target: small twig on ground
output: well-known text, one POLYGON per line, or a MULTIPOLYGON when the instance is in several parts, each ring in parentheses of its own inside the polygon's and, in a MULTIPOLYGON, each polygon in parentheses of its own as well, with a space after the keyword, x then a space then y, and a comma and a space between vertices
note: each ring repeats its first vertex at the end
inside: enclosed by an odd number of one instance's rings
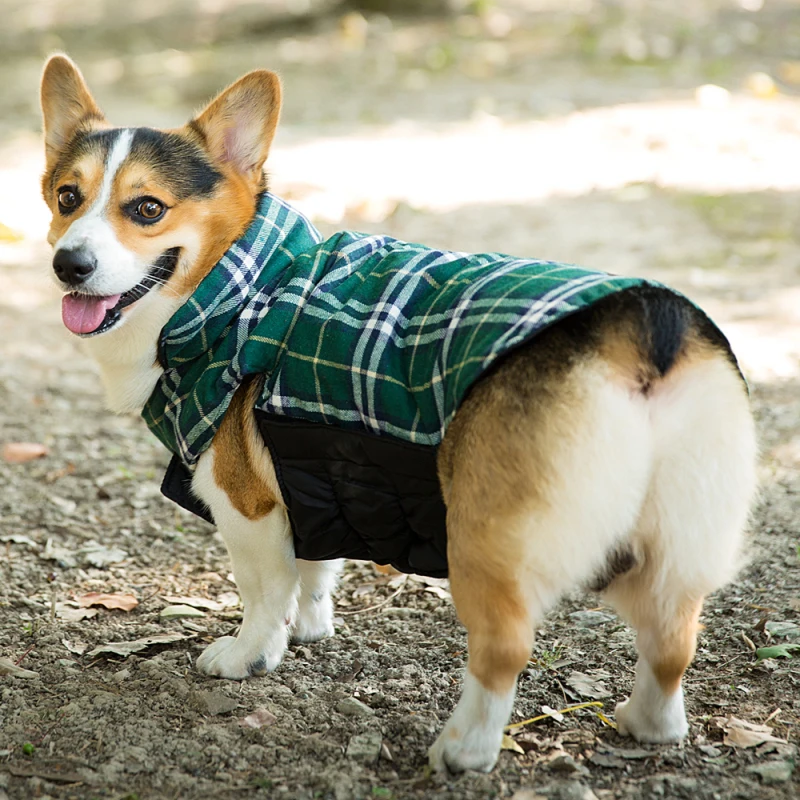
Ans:
POLYGON ((60 724, 66 715, 66 712, 62 712, 53 724, 39 737, 38 741, 34 742, 36 747, 40 747, 44 741, 47 736, 60 724))
MULTIPOLYGON (((510 733, 520 730, 524 727, 539 721, 553 718, 553 713, 546 713, 523 721, 506 725, 503 731, 510 733)), ((556 713, 561 715, 588 708, 603 708, 603 703, 599 701, 593 701, 573 705, 557 710, 556 713)), ((613 724, 606 718, 603 716, 604 721, 608 724, 613 724)))
POLYGON ((380 602, 372 606, 352 611, 342 611, 336 610, 334 614, 343 615, 354 615, 375 610, 382 607, 401 594, 405 588, 406 584, 404 581, 396 591, 380 602))
POLYGON ((720 671, 735 661, 744 657, 744 654, 740 654, 718 666, 714 665, 714 674, 709 676, 704 676, 685 678, 684 681, 685 684, 691 684, 721 680, 722 677, 732 677, 730 676, 723 676, 720 671))
POLYGON ((154 592, 142 598, 139 604, 140 606, 144 604, 161 593, 162 589, 161 583, 159 584, 154 592))
POLYGON ((35 643, 34 645, 32 645, 21 655, 19 659, 15 662, 16 666, 20 666, 22 662, 27 656, 35 647, 35 643))

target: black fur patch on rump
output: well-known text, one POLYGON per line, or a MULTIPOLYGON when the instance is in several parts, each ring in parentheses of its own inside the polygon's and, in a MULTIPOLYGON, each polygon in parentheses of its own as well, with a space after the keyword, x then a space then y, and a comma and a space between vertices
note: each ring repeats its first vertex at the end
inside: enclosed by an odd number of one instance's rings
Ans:
POLYGON ((687 335, 692 332, 724 354, 740 374, 738 363, 725 336, 701 309, 682 296, 664 287, 645 285, 627 291, 629 299, 638 304, 641 314, 642 339, 650 362, 662 377, 669 372, 685 345, 687 335))
MULTIPOLYGON (((653 368, 654 375, 644 377, 643 391, 649 390, 649 380, 655 376, 663 377, 672 369, 685 347, 689 336, 697 337, 723 353, 738 372, 738 364, 726 338, 704 312, 683 296, 663 286, 645 284, 625 289, 609 296, 555 324, 553 328, 567 338, 556 347, 562 358, 574 357, 600 347, 603 339, 611 330, 628 330, 639 348, 642 359, 653 368)), ((558 337, 549 336, 546 330, 541 336, 541 345, 546 347, 548 342, 558 343, 558 337)))
POLYGON ((157 175, 159 181, 168 187, 177 200, 182 200, 191 197, 203 197, 212 194, 223 176, 214 168, 200 147, 179 135, 148 128, 139 128, 135 130, 131 145, 130 158, 151 167, 157 175))
POLYGON ((675 302, 675 296, 667 292, 644 287, 637 292, 641 304, 642 320, 649 359, 662 378, 673 365, 682 347, 691 321, 688 304, 675 302))

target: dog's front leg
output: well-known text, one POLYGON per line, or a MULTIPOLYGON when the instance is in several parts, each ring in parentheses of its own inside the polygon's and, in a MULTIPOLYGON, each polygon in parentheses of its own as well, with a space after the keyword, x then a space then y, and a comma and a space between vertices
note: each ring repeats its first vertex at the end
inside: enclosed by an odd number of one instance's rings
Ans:
POLYGON ((230 555, 235 579, 244 605, 243 623, 236 637, 226 636, 215 640, 197 659, 198 670, 207 674, 230 679, 240 679, 253 675, 263 674, 276 668, 280 662, 287 645, 290 629, 296 615, 299 580, 290 528, 285 510, 277 505, 259 519, 250 519, 235 509, 225 491, 215 482, 213 466, 214 452, 210 451, 201 458, 193 482, 193 490, 210 508, 230 555))

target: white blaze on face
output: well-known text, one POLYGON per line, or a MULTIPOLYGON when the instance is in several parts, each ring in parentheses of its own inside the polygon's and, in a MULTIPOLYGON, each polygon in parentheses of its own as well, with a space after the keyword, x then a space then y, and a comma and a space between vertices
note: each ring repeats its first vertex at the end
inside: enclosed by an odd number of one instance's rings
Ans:
POLYGON ((147 265, 141 262, 137 255, 126 248, 119 242, 110 219, 110 206, 115 178, 121 166, 129 154, 134 131, 124 128, 118 134, 110 148, 106 159, 103 178, 99 194, 87 211, 70 225, 66 232, 55 244, 54 251, 82 249, 94 257, 97 267, 89 279, 82 284, 81 291, 93 295, 114 295, 123 293, 133 288, 146 275, 147 265))

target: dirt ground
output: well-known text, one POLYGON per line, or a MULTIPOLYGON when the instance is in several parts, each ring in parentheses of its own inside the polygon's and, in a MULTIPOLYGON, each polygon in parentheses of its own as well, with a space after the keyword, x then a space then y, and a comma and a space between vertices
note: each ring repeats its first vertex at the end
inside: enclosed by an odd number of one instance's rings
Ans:
MULTIPOLYGON (((594 798, 786 799, 798 796, 797 746, 800 736, 800 657, 757 659, 755 649, 800 642, 800 180, 800 62, 800 11, 795 3, 526 2, 515 0, 444 20, 331 15, 216 37, 170 49, 166 29, 153 24, 123 38, 97 17, 95 35, 58 29, 19 33, 27 47, 0 60, 0 296, 0 441, 45 444, 48 455, 22 464, 0 463, 0 657, 34 675, 0 675, 0 800, 31 798, 491 798, 587 800, 594 798), (748 377, 762 442, 762 494, 753 515, 750 553, 737 581, 707 600, 697 657, 685 681, 691 734, 682 746, 639 746, 606 724, 633 684, 633 634, 590 594, 570 596, 542 621, 529 669, 522 675, 512 723, 584 702, 602 703, 527 725, 490 775, 434 776, 426 768, 426 752, 456 702, 466 655, 466 639, 441 582, 380 575, 368 564, 349 564, 337 596, 336 637, 316 644, 292 646, 275 674, 243 682, 210 680, 192 669, 199 652, 213 638, 235 631, 241 614, 222 541, 213 529, 162 499, 157 488, 168 457, 139 419, 106 413, 95 369, 60 323, 58 298, 47 277, 46 212, 37 194, 39 151, 35 85, 43 51, 64 46, 79 60, 113 122, 177 125, 211 93, 246 69, 270 65, 283 75, 286 98, 283 126, 271 161, 272 187, 312 213, 326 232, 345 225, 463 250, 498 250, 652 277, 672 284, 706 307, 730 337, 748 377), (132 610, 77 607, 90 591, 134 597, 132 610), (124 657, 95 649, 146 638, 143 648, 124 657), (736 735, 732 717, 770 729, 736 735)), ((108 2, 106 15, 124 14, 124 3, 108 2)))

